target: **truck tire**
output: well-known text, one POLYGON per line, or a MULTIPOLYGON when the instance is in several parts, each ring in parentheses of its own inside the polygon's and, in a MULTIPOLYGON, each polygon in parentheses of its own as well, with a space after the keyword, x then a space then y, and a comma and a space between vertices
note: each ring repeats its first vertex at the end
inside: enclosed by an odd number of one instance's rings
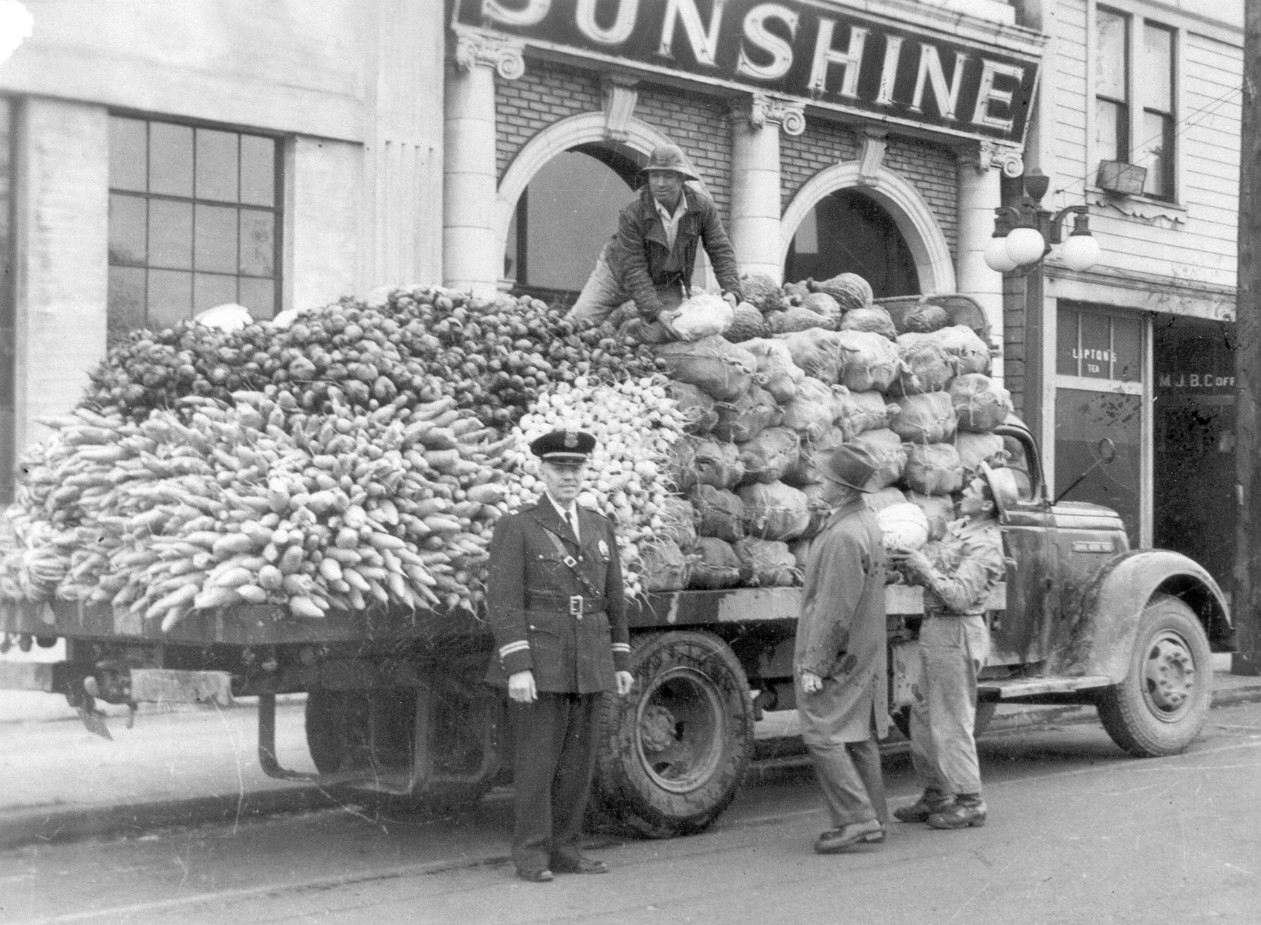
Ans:
MULTIPOLYGON (((993 700, 978 701, 974 720, 973 733, 974 739, 979 739, 988 727, 997 709, 998 702, 993 700)), ((909 741, 911 737, 910 732, 910 707, 906 706, 894 711, 890 715, 895 727, 909 741)))
POLYGON ((753 750, 753 712, 746 676, 738 660, 722 640, 704 632, 671 632, 637 639, 632 650, 631 669, 636 681, 631 695, 606 695, 592 806, 595 815, 642 836, 660 838, 697 833, 708 827, 733 800, 746 772, 753 750))
POLYGON ((1126 680, 1103 691, 1097 706, 1101 722, 1116 744, 1137 757, 1165 756, 1183 752, 1199 734, 1206 720, 1211 698, 1212 674, 1210 649, 1204 629, 1186 603, 1167 595, 1153 596, 1141 615, 1126 680))

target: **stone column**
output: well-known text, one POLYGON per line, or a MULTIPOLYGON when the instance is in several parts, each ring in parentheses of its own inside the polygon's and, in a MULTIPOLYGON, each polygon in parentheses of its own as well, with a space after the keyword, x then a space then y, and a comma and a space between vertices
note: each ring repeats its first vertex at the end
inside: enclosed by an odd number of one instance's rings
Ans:
MULTIPOLYGON (((985 265, 983 251, 993 234, 995 211, 1001 204, 1000 171, 1014 171, 1018 175, 1023 169, 1019 153, 1013 150, 999 150, 984 141, 978 148, 959 157, 957 171, 958 199, 957 287, 960 293, 973 297, 983 309, 990 327, 991 344, 1001 346, 1003 342, 1003 276, 985 265)), ((1003 378, 1003 361, 1001 355, 994 359, 992 375, 1000 383, 1003 378)))
POLYGON ((783 269, 780 252, 781 189, 779 129, 791 135, 800 135, 805 129, 804 105, 778 99, 764 93, 754 93, 751 98, 736 101, 732 106, 733 155, 731 181, 731 210, 729 234, 742 272, 763 272, 780 283, 783 269))
POLYGON ((15 345, 15 443, 19 453, 48 435, 35 418, 63 414, 76 405, 89 381, 89 373, 105 355, 107 338, 109 191, 109 114, 107 108, 34 96, 25 99, 15 126, 18 163, 24 165, 16 191, 15 228, 17 239, 15 345))
POLYGON ((454 73, 449 73, 445 93, 443 244, 443 274, 446 287, 471 290, 478 295, 494 294, 502 271, 503 255, 493 229, 497 185, 495 95, 495 74, 511 80, 525 73, 521 45, 472 30, 459 29, 456 34, 454 73))

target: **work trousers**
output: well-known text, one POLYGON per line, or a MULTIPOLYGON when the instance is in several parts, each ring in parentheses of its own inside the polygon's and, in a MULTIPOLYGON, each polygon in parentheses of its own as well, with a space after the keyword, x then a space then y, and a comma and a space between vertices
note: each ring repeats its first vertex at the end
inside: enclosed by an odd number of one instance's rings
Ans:
POLYGON ((875 738, 861 741, 824 745, 807 745, 833 828, 876 819, 883 825, 888 817, 879 750, 875 738))
POLYGON ((574 858, 579 853, 577 844, 592 783, 598 747, 599 693, 585 695, 541 692, 534 703, 508 702, 514 744, 514 827, 512 857, 517 869, 526 870, 548 867, 553 859, 574 858))
POLYGON ((920 674, 915 686, 909 725, 913 766, 923 786, 948 795, 981 793, 981 785, 978 756, 973 732, 976 714, 978 675, 988 656, 990 643, 988 630, 982 616, 925 616, 919 632, 920 674))
MULTIPOLYGON (((571 322, 588 321, 598 325, 608 318, 616 309, 631 299, 630 293, 625 290, 609 265, 602 249, 595 267, 566 317, 571 322)), ((656 287, 657 294, 666 310, 672 310, 678 307, 683 299, 682 287, 677 283, 656 287)), ((664 341, 670 339, 658 323, 653 322, 646 325, 645 333, 648 339, 664 341)))

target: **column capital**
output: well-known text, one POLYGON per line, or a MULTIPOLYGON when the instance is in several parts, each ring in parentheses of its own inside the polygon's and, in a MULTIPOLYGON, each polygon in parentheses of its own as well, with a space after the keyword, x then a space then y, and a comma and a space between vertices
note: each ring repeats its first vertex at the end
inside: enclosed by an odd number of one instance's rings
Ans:
POLYGON ((749 96, 736 98, 731 102, 730 109, 733 120, 748 122, 750 126, 759 129, 769 125, 779 125, 785 134, 794 136, 801 135, 806 127, 803 102, 781 97, 758 91, 749 96))
POLYGON ((628 134, 627 127, 631 120, 637 103, 639 79, 629 75, 613 73, 602 76, 601 83, 605 121, 605 133, 607 138, 618 143, 626 141, 628 134))
POLYGON ((973 148, 966 149, 960 156, 961 163, 971 166, 980 173, 997 167, 1008 178, 1018 177, 1024 173, 1023 152, 1020 148, 983 139, 973 148))
POLYGON ((478 66, 492 68, 505 80, 515 80, 525 74, 524 43, 490 32, 456 25, 453 29, 455 33, 455 48, 454 59, 458 68, 468 71, 478 66))

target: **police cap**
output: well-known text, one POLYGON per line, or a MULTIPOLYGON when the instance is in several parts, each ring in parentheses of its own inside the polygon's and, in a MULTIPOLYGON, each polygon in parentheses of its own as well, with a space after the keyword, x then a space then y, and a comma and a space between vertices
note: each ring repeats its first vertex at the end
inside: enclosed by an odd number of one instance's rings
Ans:
POLYGON ((543 461, 557 465, 579 466, 587 462, 596 444, 596 438, 588 432, 569 430, 557 430, 540 436, 530 443, 530 450, 543 461))

